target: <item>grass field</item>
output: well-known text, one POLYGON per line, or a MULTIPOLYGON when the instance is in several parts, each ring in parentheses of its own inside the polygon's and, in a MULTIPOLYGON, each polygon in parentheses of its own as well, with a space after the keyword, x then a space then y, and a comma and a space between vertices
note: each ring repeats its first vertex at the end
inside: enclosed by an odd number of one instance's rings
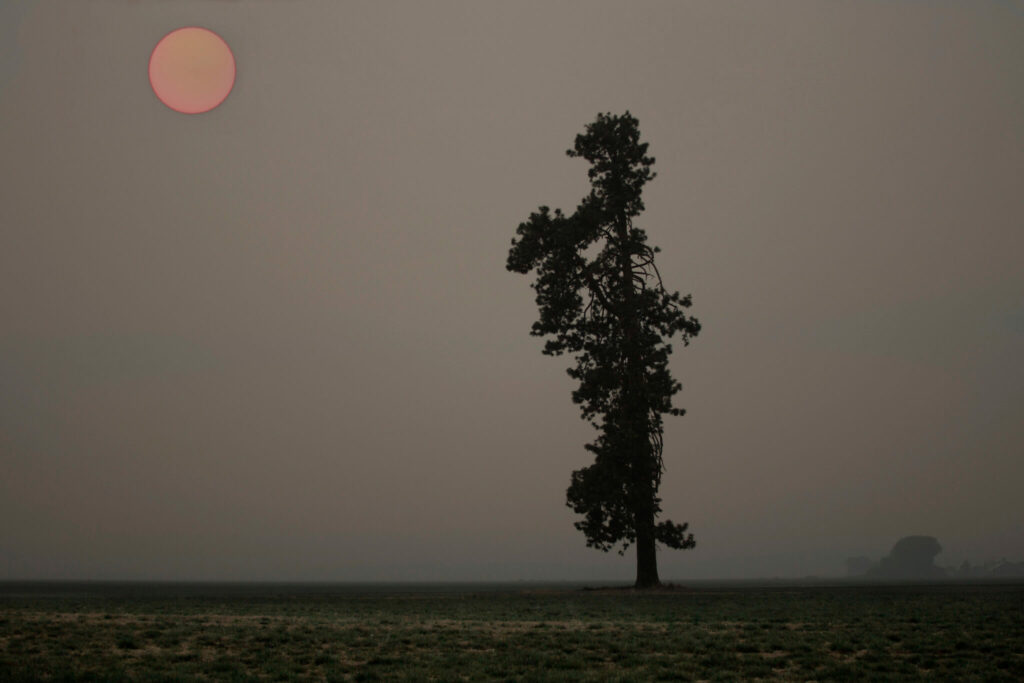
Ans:
POLYGON ((1024 584, 869 585, 784 585, 700 584, 674 591, 639 593, 627 590, 582 591, 577 587, 283 585, 279 584, 0 584, 0 680, 375 680, 379 679, 446 680, 861 680, 865 678, 1024 681, 1024 584))

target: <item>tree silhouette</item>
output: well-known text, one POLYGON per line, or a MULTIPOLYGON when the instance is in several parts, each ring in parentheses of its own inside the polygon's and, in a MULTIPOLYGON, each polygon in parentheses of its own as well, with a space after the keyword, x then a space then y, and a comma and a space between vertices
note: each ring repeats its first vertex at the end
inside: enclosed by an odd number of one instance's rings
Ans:
POLYGON ((691 306, 691 297, 667 292, 653 259, 660 249, 648 246, 646 232, 632 223, 643 210, 642 187, 655 176, 646 143, 641 143, 637 120, 628 111, 624 115, 599 114, 566 154, 588 160, 592 189, 570 217, 543 205, 516 229, 506 268, 524 274, 537 270, 534 288, 540 316, 530 329, 533 336, 549 336, 542 352, 547 355, 575 354, 576 366, 567 371, 580 384, 571 397, 600 435, 584 447, 595 455, 594 464, 573 472, 566 504, 583 517, 574 526, 586 535, 587 545, 607 552, 621 542, 620 555, 633 543, 637 544, 637 588, 658 586, 656 543, 680 550, 696 546, 687 524, 656 520, 661 511, 658 491, 663 470, 663 414, 682 415, 685 411, 672 407, 672 397, 682 388, 667 369, 673 337, 686 343, 701 330, 699 322, 683 312, 691 306))

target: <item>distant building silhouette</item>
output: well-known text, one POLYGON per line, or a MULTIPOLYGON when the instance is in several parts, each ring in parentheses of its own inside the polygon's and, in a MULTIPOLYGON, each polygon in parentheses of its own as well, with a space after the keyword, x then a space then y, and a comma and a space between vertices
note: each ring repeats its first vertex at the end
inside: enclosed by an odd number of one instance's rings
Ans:
POLYGON ((994 578, 1024 578, 1024 562, 1012 562, 1008 561, 1004 558, 992 568, 989 575, 994 578))

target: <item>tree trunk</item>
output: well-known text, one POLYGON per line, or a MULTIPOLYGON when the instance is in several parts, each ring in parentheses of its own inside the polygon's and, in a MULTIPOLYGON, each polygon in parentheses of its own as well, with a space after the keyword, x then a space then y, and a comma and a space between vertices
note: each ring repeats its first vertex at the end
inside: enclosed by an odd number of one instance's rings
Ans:
POLYGON ((637 570, 635 588, 641 589, 661 586, 657 568, 656 546, 653 514, 639 515, 637 519, 637 570), (646 515, 646 519, 639 518, 646 515))
MULTIPOLYGON (((625 336, 625 353, 626 369, 622 391, 627 422, 635 442, 630 456, 633 475, 632 488, 633 521, 637 537, 637 572, 635 588, 652 588, 660 585, 657 569, 655 526, 653 506, 656 493, 648 462, 650 443, 646 424, 649 407, 642 398, 645 369, 638 345, 640 322, 637 317, 634 266, 629 251, 621 246, 618 255, 618 265, 621 272, 621 297, 624 303, 622 320, 625 336)), ((622 212, 614 224, 621 245, 629 243, 629 218, 622 212)))

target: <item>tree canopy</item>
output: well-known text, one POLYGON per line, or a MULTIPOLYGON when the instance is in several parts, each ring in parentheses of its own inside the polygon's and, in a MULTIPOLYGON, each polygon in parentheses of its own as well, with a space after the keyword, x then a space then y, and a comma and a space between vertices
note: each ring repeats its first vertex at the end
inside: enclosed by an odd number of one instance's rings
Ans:
POLYGON ((686 314, 692 298, 666 289, 654 261, 659 249, 648 245, 646 232, 633 222, 645 208, 640 195, 645 184, 656 177, 651 168, 656 159, 647 155, 648 144, 641 142, 638 121, 627 112, 622 115, 601 114, 578 135, 568 156, 586 159, 592 189, 571 215, 542 206, 517 228, 507 260, 507 270, 525 274, 536 270, 534 288, 540 317, 532 326, 531 335, 547 337, 542 353, 549 355, 575 354, 576 363, 567 373, 580 384, 571 396, 585 418, 599 431, 597 439, 584 447, 596 456, 592 465, 573 472, 566 504, 583 517, 574 525, 585 534, 588 546, 607 551, 618 545, 620 555, 633 543, 637 543, 637 586, 658 585, 655 550, 657 541, 676 550, 695 547, 686 525, 656 520, 661 511, 658 489, 663 471, 663 414, 682 415, 684 411, 673 406, 672 398, 682 387, 667 367, 674 339, 686 344, 701 330, 697 319, 686 314))

